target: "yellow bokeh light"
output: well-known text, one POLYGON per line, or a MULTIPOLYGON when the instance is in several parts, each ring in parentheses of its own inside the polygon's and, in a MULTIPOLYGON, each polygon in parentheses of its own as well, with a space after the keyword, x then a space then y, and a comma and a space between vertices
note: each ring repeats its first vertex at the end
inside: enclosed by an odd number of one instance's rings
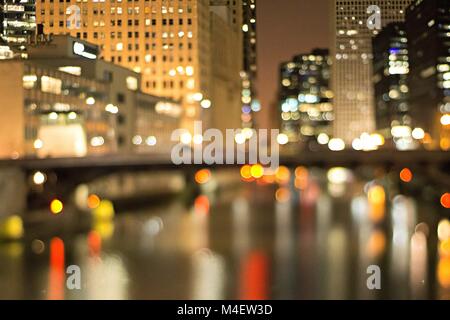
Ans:
POLYGON ((439 252, 442 257, 450 257, 450 239, 448 239, 446 240, 441 242, 439 248, 439 252))
POLYGON ((20 239, 23 235, 24 231, 23 226, 23 222, 21 217, 16 215, 7 218, 1 221, 0 222, 0 241, 3 237, 3 239, 15 240, 20 239))
POLYGON ((256 164, 251 167, 251 176, 256 179, 261 178, 264 174, 264 169, 261 165, 257 164, 256 164))
POLYGON ((60 214, 63 210, 64 207, 62 202, 60 200, 56 199, 53 199, 50 205, 50 211, 54 214, 60 214))
POLYGON ((96 220, 101 220, 105 221, 113 219, 115 214, 115 210, 112 202, 108 200, 101 200, 99 206, 95 209, 93 211, 93 215, 96 220))

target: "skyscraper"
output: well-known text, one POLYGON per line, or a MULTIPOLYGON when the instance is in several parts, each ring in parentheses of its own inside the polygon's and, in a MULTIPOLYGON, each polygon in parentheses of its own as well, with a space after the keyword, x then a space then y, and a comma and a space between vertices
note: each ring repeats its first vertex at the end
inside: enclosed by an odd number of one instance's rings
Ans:
POLYGON ((213 127, 224 131, 226 128, 237 128, 241 127, 241 107, 240 94, 241 90, 240 81, 240 73, 242 69, 242 57, 243 53, 242 46, 242 32, 241 28, 242 20, 242 4, 241 0, 233 1, 219 1, 211 0, 210 26, 211 65, 211 78, 213 82, 211 89, 214 102, 214 107, 210 111, 210 122, 213 127))
MULTIPOLYGON (((181 100, 184 111, 182 127, 192 128, 193 120, 212 118, 208 109, 215 107, 213 88, 215 84, 211 70, 212 64, 220 64, 222 61, 213 61, 211 39, 211 11, 210 0, 183 0, 179 1, 159 0, 143 0, 127 1, 123 0, 107 1, 90 1, 72 0, 68 2, 38 1, 37 6, 37 22, 44 24, 44 33, 63 34, 67 33, 78 38, 100 45, 103 53, 102 58, 108 61, 119 64, 142 74, 142 91, 156 95, 181 100), (66 20, 74 15, 77 11, 79 24, 68 24, 66 20)), ((227 42, 226 45, 233 46, 234 42, 227 42)), ((233 106, 229 108, 239 109, 239 105, 233 106)), ((234 55, 234 59, 240 59, 239 55, 234 55)), ((239 73, 234 81, 239 81, 239 73)))
POLYGON ((411 102, 411 114, 414 125, 423 129, 427 134, 425 138, 431 147, 439 147, 445 150, 450 150, 450 44, 449 40, 450 32, 450 2, 446 0, 428 0, 424 1, 415 1, 408 9, 406 15, 406 29, 407 33, 410 59, 410 71, 409 82, 411 102))
POLYGON ((376 123, 376 128, 385 138, 390 138, 394 128, 405 126, 411 126, 411 117, 409 113, 409 106, 408 102, 409 90, 407 80, 409 71, 408 48, 406 33, 404 23, 391 23, 382 30, 373 40, 373 75, 375 103, 376 123))
POLYGON ((257 96, 256 88, 257 70, 257 33, 256 0, 243 0, 243 21, 242 25, 243 35, 243 59, 244 57, 243 68, 241 75, 242 81, 242 91, 243 113, 242 118, 243 126, 246 127, 255 126, 253 114, 251 113, 260 111, 260 105, 257 96))
POLYGON ((372 45, 371 38, 378 33, 378 29, 392 22, 403 21, 406 8, 413 0, 334 0, 332 4, 332 21, 331 25, 334 36, 331 54, 333 58, 332 87, 334 94, 334 107, 335 111, 334 136, 343 139, 347 145, 351 144, 353 139, 357 138, 364 132, 372 132, 375 128, 372 77, 372 45), (372 17, 376 18, 374 20, 368 19, 372 17))
POLYGON ((291 142, 302 140, 306 142, 311 140, 315 141, 320 134, 324 134, 328 138, 331 134, 331 126, 333 118, 333 110, 331 102, 332 94, 329 88, 330 70, 330 64, 329 53, 327 49, 315 49, 310 53, 297 55, 291 61, 281 64, 280 68, 279 99, 282 132, 286 134, 291 142))
POLYGON ((255 118, 252 113, 260 111, 260 105, 257 99, 256 87, 257 67, 257 36, 256 29, 257 25, 256 14, 256 0, 236 0, 232 1, 226 0, 211 0, 211 6, 228 6, 231 11, 231 21, 234 27, 238 28, 241 32, 241 49, 243 58, 240 72, 241 82, 241 95, 242 113, 241 118, 243 127, 251 127, 255 125, 255 118))
POLYGON ((0 0, 0 43, 6 44, 15 49, 24 50, 27 43, 35 32, 36 25, 35 20, 35 0, 0 0))

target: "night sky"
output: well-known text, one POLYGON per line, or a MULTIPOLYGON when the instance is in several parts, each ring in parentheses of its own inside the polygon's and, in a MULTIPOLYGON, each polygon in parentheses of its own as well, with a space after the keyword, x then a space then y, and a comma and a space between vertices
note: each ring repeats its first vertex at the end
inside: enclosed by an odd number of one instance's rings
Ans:
MULTIPOLYGON (((276 99, 278 72, 278 66, 281 62, 288 61, 294 55, 301 53, 307 52, 316 47, 329 48, 329 0, 257 0, 258 66, 258 90, 263 108, 267 110, 276 99)), ((261 116, 260 122, 260 126, 267 127, 268 113, 264 112, 261 116)))

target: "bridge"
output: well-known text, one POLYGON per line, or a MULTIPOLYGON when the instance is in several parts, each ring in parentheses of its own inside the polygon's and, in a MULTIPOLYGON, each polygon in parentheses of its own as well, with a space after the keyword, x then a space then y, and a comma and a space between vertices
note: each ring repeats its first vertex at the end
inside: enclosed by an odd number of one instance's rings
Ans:
MULTIPOLYGON (((413 165, 433 165, 443 167, 450 167, 450 152, 446 151, 402 151, 382 150, 367 152, 349 150, 337 152, 328 151, 308 152, 299 152, 295 154, 284 154, 280 156, 280 164, 288 166, 308 166, 331 167, 339 166, 352 167, 363 165, 400 165, 404 166, 413 165)), ((153 170, 193 169, 207 166, 212 168, 225 165, 188 164, 178 165, 173 164, 169 156, 161 154, 144 154, 122 155, 112 155, 92 156, 76 158, 24 158, 16 160, 0 160, 0 167, 16 167, 27 171, 32 170, 47 170, 66 171, 83 169, 86 170, 92 169, 112 171, 121 169, 132 170, 140 170, 144 169, 153 170)))
MULTIPOLYGON (((27 179, 36 171, 54 174, 57 178, 55 183, 46 185, 46 195, 57 194, 63 197, 70 195, 74 188, 80 184, 89 182, 107 175, 124 172, 150 171, 159 172, 171 170, 178 171, 186 177, 187 181, 191 180, 194 172, 200 168, 208 167, 214 169, 240 165, 227 165, 217 164, 209 166, 204 164, 192 164, 174 165, 168 154, 144 154, 122 155, 114 155, 92 156, 77 158, 24 158, 15 160, 9 159, 0 160, 0 198, 4 203, 0 210, 0 218, 3 212, 21 212, 26 203, 30 203, 30 194, 27 190, 27 179), (25 194, 28 199, 20 198, 19 194, 25 194)), ((293 154, 283 154, 280 158, 280 165, 291 167, 301 166, 329 168, 339 166, 353 168, 365 165, 370 166, 381 166, 387 168, 419 167, 424 169, 431 178, 444 184, 450 189, 450 152, 438 151, 398 151, 382 150, 370 152, 353 151, 349 150, 337 152, 327 151, 314 152, 300 152, 293 154)), ((45 196, 39 195, 39 199, 34 198, 38 203, 45 202, 45 196)))

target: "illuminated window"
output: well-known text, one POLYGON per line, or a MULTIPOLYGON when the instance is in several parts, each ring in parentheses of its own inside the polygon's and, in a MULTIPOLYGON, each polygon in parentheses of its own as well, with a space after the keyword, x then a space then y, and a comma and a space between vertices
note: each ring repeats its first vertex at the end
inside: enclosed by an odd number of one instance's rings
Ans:
POLYGON ((35 75, 24 75, 23 78, 23 88, 27 89, 31 89, 34 88, 37 80, 37 76, 35 75))
POLYGON ((81 75, 81 67, 77 66, 63 66, 58 68, 59 70, 67 73, 79 76, 81 75))
POLYGON ((59 79, 47 76, 42 76, 41 79, 41 88, 42 92, 44 92, 56 94, 61 94, 61 91, 62 81, 59 79))
POLYGON ((129 77, 126 78, 126 84, 128 89, 134 91, 138 89, 138 82, 137 78, 129 76, 129 77))

